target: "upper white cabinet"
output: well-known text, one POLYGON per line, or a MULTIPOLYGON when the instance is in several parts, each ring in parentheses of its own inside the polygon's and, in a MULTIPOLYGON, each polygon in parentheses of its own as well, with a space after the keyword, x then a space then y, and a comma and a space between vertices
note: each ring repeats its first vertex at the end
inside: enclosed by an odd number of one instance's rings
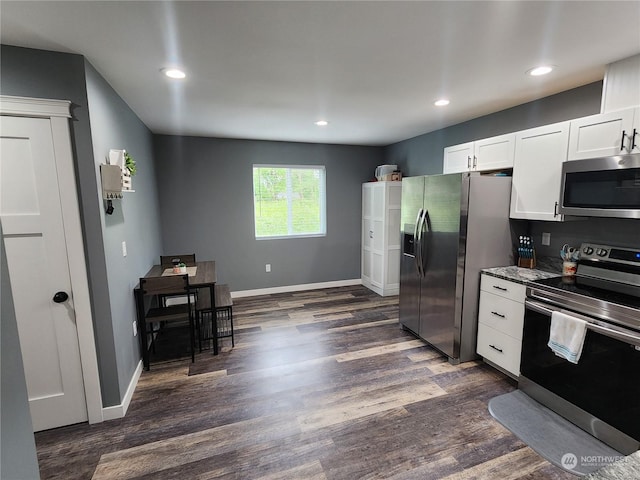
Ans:
POLYGON ((563 217, 557 213, 558 202, 560 194, 562 163, 566 160, 569 137, 569 121, 526 130, 516 133, 510 214, 511 218, 534 220, 561 221, 563 217))
POLYGON ((363 184, 362 197, 362 238, 361 277, 363 285, 382 296, 399 294, 401 249, 400 242, 400 214, 402 190, 402 182, 396 181, 383 181, 363 184))
POLYGON ((474 142, 470 142, 462 144, 444 148, 443 174, 451 173, 465 172, 472 169, 474 150, 474 142))
POLYGON ((483 171, 513 168, 515 140, 515 134, 507 134, 444 148, 443 173, 453 173, 471 171, 483 171))
POLYGON ((571 121, 569 141, 568 160, 574 160, 640 152, 640 108, 629 108, 621 110, 594 115, 577 119, 571 121))
POLYGON ((624 108, 640 106, 640 54, 633 56, 608 65, 606 70, 603 91, 601 110, 603 113, 622 109, 624 108))

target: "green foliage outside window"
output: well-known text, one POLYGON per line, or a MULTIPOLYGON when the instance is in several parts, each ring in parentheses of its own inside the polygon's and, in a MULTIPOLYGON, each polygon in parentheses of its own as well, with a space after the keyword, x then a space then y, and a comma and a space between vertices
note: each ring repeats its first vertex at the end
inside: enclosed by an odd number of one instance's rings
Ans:
POLYGON ((255 232, 257 238, 322 235, 326 234, 325 207, 325 172, 324 167, 295 167, 261 166, 255 165, 253 169, 255 232))

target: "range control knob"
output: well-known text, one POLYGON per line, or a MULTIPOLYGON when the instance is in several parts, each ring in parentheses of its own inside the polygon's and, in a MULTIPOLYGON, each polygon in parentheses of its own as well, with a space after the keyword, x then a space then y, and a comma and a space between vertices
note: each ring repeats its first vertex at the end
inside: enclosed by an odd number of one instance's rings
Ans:
POLYGON ((593 252, 594 251, 593 248, 589 247, 585 247, 583 250, 584 254, 589 255, 591 255, 593 252))
POLYGON ((607 255, 607 250, 603 249, 598 249, 596 252, 597 255, 601 257, 603 257, 607 255))

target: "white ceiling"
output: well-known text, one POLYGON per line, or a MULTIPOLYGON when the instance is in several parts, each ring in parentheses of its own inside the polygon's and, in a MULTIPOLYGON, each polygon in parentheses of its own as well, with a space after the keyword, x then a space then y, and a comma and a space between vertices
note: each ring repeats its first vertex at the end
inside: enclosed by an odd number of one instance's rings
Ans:
POLYGON ((385 145, 602 79, 606 64, 640 53, 640 1, 509 1, 379 2, 334 1, 264 2, 49 1, 1 1, 0 41, 5 44, 83 54, 154 133, 367 145, 385 145), (158 70, 169 65, 182 65, 189 76, 182 83, 163 77, 158 70), (557 65, 556 71, 545 77, 526 77, 525 71, 541 63, 557 65), (445 95, 452 101, 448 107, 436 108, 432 102, 445 95), (318 118, 331 122, 322 128, 313 125, 318 118))

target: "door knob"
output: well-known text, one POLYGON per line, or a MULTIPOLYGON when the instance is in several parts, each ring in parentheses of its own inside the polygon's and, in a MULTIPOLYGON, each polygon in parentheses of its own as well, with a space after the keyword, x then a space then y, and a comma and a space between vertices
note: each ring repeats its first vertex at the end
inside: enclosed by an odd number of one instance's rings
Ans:
POLYGON ((53 301, 56 303, 62 303, 66 301, 69 297, 67 293, 63 291, 58 291, 53 297, 53 301))

